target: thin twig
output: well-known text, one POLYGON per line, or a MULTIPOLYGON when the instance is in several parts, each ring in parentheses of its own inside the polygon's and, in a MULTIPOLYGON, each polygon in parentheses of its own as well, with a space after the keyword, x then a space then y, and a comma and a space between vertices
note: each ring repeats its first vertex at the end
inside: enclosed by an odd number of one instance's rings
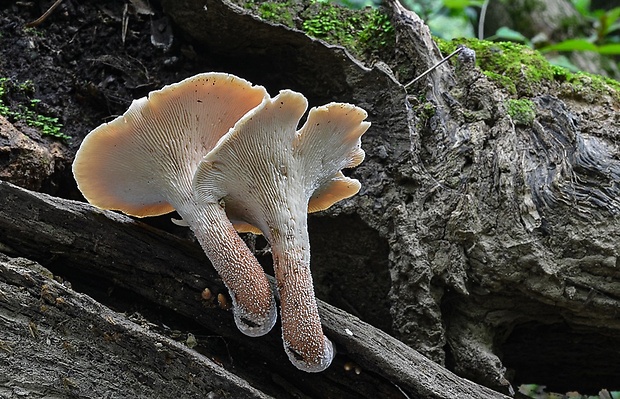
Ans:
POLYGON ((446 57, 430 68, 417 77, 403 87, 407 88, 412 85, 432 71, 447 61, 452 57, 462 51, 463 47, 459 47, 454 51, 446 57))
POLYGON ((36 20, 28 23, 24 26, 31 28, 35 27, 39 25, 46 20, 49 16, 60 4, 63 0, 56 0, 48 10, 36 20))
POLYGON ((122 21, 121 40, 123 45, 125 44, 128 27, 129 19, 128 6, 129 5, 125 4, 123 10, 122 21))
POLYGON ((401 387, 392 381, 390 381, 400 392, 406 399, 411 399, 401 387))
POLYGON ((486 16, 487 9, 489 4, 489 0, 486 0, 483 4, 481 8, 480 17, 479 15, 478 34, 478 39, 480 40, 484 40, 484 24, 486 16))

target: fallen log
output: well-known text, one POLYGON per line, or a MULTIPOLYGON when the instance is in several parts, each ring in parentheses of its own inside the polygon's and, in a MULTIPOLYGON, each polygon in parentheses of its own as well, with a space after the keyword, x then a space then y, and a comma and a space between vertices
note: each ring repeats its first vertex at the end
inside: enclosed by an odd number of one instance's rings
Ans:
POLYGON ((144 328, 91 299, 51 279, 51 275, 41 266, 24 258, 11 258, 0 253, 0 367, 0 397, 79 397, 90 398, 113 397, 164 397, 207 398, 225 397, 264 398, 270 397, 251 386, 245 381, 208 358, 171 339, 144 328))
MULTIPOLYGON (((27 257, 54 271, 62 265, 65 277, 74 274, 76 280, 99 282, 100 287, 113 284, 185 318, 189 318, 201 326, 200 336, 219 336, 226 344, 229 358, 222 361, 228 372, 189 350, 159 335, 141 329, 126 318, 40 274, 24 269, 23 262, 3 259, 0 274, 2 285, 2 323, 14 327, 0 334, 0 338, 9 348, 2 351, 4 361, 0 362, 1 388, 26 389, 41 378, 34 375, 32 380, 20 380, 21 372, 12 365, 37 353, 53 350, 59 356, 58 346, 43 344, 10 348, 24 338, 24 331, 36 329, 54 335, 54 342, 62 344, 62 337, 56 329, 63 325, 62 320, 72 326, 66 340, 77 339, 80 345, 90 345, 100 362, 96 368, 83 373, 72 372, 66 365, 72 363, 75 356, 88 363, 90 358, 67 350, 61 360, 50 361, 48 373, 69 379, 64 383, 82 389, 90 385, 93 371, 122 390, 130 382, 116 381, 118 369, 107 367, 106 353, 115 352, 119 364, 132 364, 143 373, 164 373, 164 378, 174 378, 156 367, 165 357, 155 357, 157 342, 163 342, 175 361, 183 360, 189 376, 194 366, 219 375, 217 381, 226 389, 248 390, 253 397, 305 395, 312 397, 358 398, 362 397, 483 398, 501 398, 505 396, 455 375, 387 334, 340 310, 322 302, 319 306, 326 333, 335 343, 339 354, 325 373, 309 374, 298 371, 288 362, 282 349, 278 326, 267 336, 255 339, 245 337, 236 330, 231 313, 215 305, 201 294, 206 287, 213 293, 224 292, 224 287, 197 244, 151 227, 120 214, 99 210, 85 203, 65 200, 26 190, 5 182, 0 182, 0 243, 2 251, 13 256, 27 257), (21 329, 14 326, 17 315, 21 318, 21 329), (42 305, 54 314, 53 318, 41 309, 42 305), (124 355, 134 360, 125 363, 124 355)), ((196 387, 199 392, 216 392, 217 386, 207 384, 196 387)), ((74 389, 61 387, 56 381, 55 389, 74 389)))

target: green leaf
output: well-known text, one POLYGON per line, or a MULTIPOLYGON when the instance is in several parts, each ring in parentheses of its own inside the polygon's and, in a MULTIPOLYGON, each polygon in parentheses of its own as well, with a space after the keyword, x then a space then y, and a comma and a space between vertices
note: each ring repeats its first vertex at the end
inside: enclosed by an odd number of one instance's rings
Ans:
POLYGON ((458 37, 473 37, 474 33, 471 25, 466 18, 453 17, 438 15, 438 16, 427 21, 427 23, 433 34, 447 40, 458 37))
POLYGON ((453 9, 462 9, 468 6, 468 1, 466 0, 446 0, 442 3, 446 8, 453 9))
POLYGON ((590 0, 573 0, 573 3, 576 9, 581 15, 586 16, 589 14, 590 6, 590 0))
POLYGON ((616 7, 610 10, 609 10, 603 15, 606 20, 604 24, 601 24, 605 26, 605 30, 606 31, 602 32, 604 36, 608 35, 611 31, 613 31, 612 27, 613 27, 620 17, 620 7, 616 7))
POLYGON ((492 37, 488 38, 488 40, 505 40, 519 42, 523 43, 527 43, 528 39, 524 35, 517 31, 510 28, 503 26, 505 27, 500 27, 492 37))
POLYGON ((548 61, 553 65, 564 68, 570 71, 571 72, 575 73, 580 71, 580 69, 571 62, 567 57, 563 55, 558 55, 560 56, 549 58, 548 57, 548 61))
POLYGON ((470 7, 474 6, 481 7, 484 2, 484 0, 444 0, 443 2, 443 6, 449 9, 454 9, 461 10, 467 8, 465 7, 470 7))
POLYGON ((607 55, 620 55, 620 44, 616 43, 614 44, 608 44, 602 45, 598 47, 598 51, 600 54, 607 55))
POLYGON ((620 20, 618 20, 618 21, 610 25, 608 29, 608 32, 612 32, 618 30, 620 30, 620 20))
POLYGON ((541 52, 560 51, 598 51, 598 47, 594 44, 585 39, 570 39, 562 42, 551 45, 540 49, 541 52))

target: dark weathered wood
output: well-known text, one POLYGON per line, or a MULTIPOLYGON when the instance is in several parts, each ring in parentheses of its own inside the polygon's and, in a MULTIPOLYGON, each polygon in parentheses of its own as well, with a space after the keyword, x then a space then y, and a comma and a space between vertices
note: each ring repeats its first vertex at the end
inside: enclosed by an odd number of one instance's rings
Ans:
POLYGON ((144 328, 86 296, 78 293, 50 278, 42 267, 24 258, 10 258, 0 253, 0 398, 23 397, 33 398, 66 397, 97 398, 152 398, 156 397, 211 398, 235 397, 240 398, 266 398, 271 397, 252 387, 245 381, 204 356, 168 338, 144 328))
MULTIPOLYGON (((390 336, 350 315, 325 303, 319 303, 327 335, 334 341, 340 354, 324 374, 307 374, 294 369, 284 355, 277 326, 267 337, 256 339, 243 336, 236 330, 230 313, 215 307, 205 307, 200 293, 207 286, 214 292, 222 292, 222 285, 196 244, 154 229, 123 215, 97 209, 87 204, 64 200, 25 190, 5 182, 0 182, 0 243, 4 251, 16 255, 27 255, 45 265, 63 264, 66 269, 113 281, 120 286, 196 321, 228 341, 230 346, 240 346, 258 355, 250 359, 237 359, 233 371, 270 394, 277 395, 282 388, 259 382, 265 376, 278 376, 296 389, 309 395, 339 398, 356 397, 406 397, 401 391, 412 397, 431 398, 498 398, 502 395, 456 376, 390 336), (361 375, 345 371, 344 364, 350 360, 361 367, 361 375)), ((45 315, 32 311, 31 319, 36 323, 43 323, 45 315)), ((10 313, 17 305, 11 299, 10 313)), ((73 317, 82 318, 78 308, 73 317)), ((28 351, 19 351, 22 356, 29 356, 28 351)), ((25 277, 20 282, 28 287, 25 277)))

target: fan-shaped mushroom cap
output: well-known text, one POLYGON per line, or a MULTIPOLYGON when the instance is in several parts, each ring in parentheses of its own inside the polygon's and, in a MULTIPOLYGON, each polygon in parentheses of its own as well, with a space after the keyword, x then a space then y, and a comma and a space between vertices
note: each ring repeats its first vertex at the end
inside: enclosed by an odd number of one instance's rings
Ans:
POLYGON ((227 131, 245 114, 260 103, 267 94, 262 86, 253 86, 248 82, 232 75, 220 73, 207 73, 197 75, 150 93, 148 97, 135 100, 125 114, 108 123, 99 126, 86 137, 76 155, 73 171, 80 190, 89 202, 101 208, 119 210, 130 215, 141 217, 159 215, 173 211, 179 195, 187 196, 191 191, 191 182, 197 165, 227 131))
POLYGON ((296 131, 299 122, 307 107, 307 101, 301 94, 284 89, 276 98, 265 98, 262 104, 246 114, 201 162, 194 178, 194 187, 199 203, 212 203, 224 200, 227 214, 235 221, 245 225, 259 228, 271 244, 275 271, 281 302, 283 336, 286 351, 293 364, 302 370, 314 372, 321 371, 328 367, 333 357, 333 345, 322 333, 309 267, 310 255, 307 228, 307 212, 325 209, 334 203, 357 193, 360 187, 359 181, 343 176, 341 169, 358 165, 364 159, 360 138, 371 124, 363 121, 367 115, 365 111, 350 104, 334 103, 311 109, 306 122, 300 130, 296 131))
POLYGON ((296 131, 297 126, 307 107, 307 101, 303 95, 289 90, 283 90, 277 97, 268 99, 243 117, 229 134, 221 140, 199 165, 193 182, 201 201, 212 202, 224 198, 226 205, 226 212, 239 229, 255 227, 270 237, 268 221, 278 214, 282 204, 294 202, 296 207, 301 207, 310 212, 324 210, 341 200, 355 195, 360 189, 360 181, 344 176, 340 170, 356 166, 364 160, 364 152, 361 148, 361 136, 370 126, 370 122, 363 122, 367 115, 363 109, 346 103, 332 103, 310 110, 307 121, 300 130, 296 131))
POLYGON ((73 164, 73 172, 79 188, 90 203, 101 208, 116 210, 138 217, 158 215, 176 210, 192 229, 206 253, 229 289, 233 300, 235 320, 240 330, 250 336, 263 335, 274 325, 277 316, 272 290, 259 263, 233 229, 221 206, 197 207, 192 188, 192 180, 198 164, 202 159, 243 115, 261 103, 268 95, 262 86, 253 86, 248 82, 232 75, 220 73, 205 73, 192 77, 150 93, 148 97, 135 100, 126 113, 109 123, 99 126, 84 139, 73 164))

